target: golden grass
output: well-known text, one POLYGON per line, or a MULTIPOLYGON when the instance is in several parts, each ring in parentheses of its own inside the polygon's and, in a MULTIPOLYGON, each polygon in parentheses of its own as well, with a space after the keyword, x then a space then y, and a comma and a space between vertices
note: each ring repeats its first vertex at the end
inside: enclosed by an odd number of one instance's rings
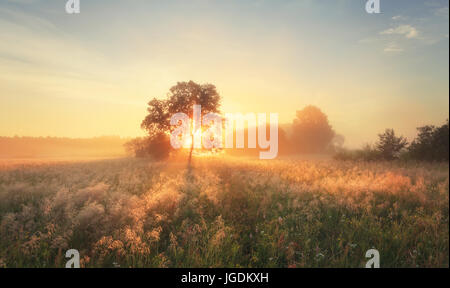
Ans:
POLYGON ((375 248, 381 252, 381 267, 448 267, 449 164, 337 162, 330 160, 279 160, 271 161, 249 160, 221 156, 196 158, 189 170, 185 162, 157 163, 134 159, 105 160, 93 162, 9 165, 0 170, 0 267, 64 267, 64 251, 71 248, 79 249, 84 267, 262 267, 364 267, 366 249, 375 248))

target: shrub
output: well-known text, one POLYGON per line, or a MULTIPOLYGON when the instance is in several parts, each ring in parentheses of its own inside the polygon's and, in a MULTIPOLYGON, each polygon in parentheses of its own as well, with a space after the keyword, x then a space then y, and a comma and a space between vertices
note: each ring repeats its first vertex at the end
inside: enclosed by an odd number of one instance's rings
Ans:
POLYGON ((141 138, 137 138, 130 141, 125 144, 125 148, 129 154, 133 155, 138 158, 150 157, 156 160, 162 160, 168 158, 170 154, 171 150, 170 141, 168 136, 164 133, 159 133, 151 137, 141 138))

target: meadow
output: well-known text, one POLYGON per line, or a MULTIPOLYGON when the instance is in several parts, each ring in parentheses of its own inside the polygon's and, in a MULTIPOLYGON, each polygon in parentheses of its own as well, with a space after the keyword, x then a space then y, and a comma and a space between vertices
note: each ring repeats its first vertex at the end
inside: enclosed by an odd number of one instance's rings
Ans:
POLYGON ((380 251, 381 267, 449 267, 449 164, 408 162, 365 162, 325 160, 246 160, 223 156, 195 158, 189 168, 186 161, 152 162, 144 159, 117 159, 80 162, 41 162, 0 164, 0 267, 65 267, 65 250, 76 249, 80 251, 82 267, 362 267, 366 264, 365 252, 372 247, 380 251))

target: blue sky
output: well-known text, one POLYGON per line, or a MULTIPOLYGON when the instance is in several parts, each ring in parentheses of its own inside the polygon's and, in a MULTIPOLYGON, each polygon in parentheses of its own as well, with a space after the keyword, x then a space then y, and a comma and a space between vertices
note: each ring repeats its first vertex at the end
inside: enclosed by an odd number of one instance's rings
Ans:
POLYGON ((448 1, 381 0, 381 14, 366 14, 364 0, 233 1, 229 0, 161 1, 81 0, 81 14, 65 14, 65 0, 1 0, 0 7, 0 135, 60 136, 85 137, 104 135, 136 136, 143 134, 138 125, 145 115, 146 102, 153 97, 164 97, 170 87, 178 81, 192 80, 216 85, 223 98, 223 112, 278 112, 281 122, 290 122, 298 110, 309 104, 317 105, 327 114, 336 131, 345 136, 347 145, 353 147, 375 140, 377 134, 387 128, 394 128, 400 133, 410 138, 414 137, 416 127, 425 124, 441 124, 449 116, 448 63, 448 1))

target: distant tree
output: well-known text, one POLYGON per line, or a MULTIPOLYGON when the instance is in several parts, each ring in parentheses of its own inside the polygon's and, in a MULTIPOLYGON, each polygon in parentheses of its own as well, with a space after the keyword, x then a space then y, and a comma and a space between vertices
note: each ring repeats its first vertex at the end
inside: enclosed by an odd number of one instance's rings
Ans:
POLYGON ((136 157, 143 157, 148 156, 147 142, 147 138, 135 138, 125 143, 124 146, 126 151, 128 155, 133 155, 136 157))
POLYGON ((440 127, 429 125, 417 128, 419 133, 417 137, 413 141, 408 149, 408 154, 412 159, 430 161, 449 161, 449 120, 445 124, 440 127))
POLYGON ((418 136, 412 142, 408 149, 408 153, 411 158, 418 160, 426 160, 432 158, 432 154, 434 154, 434 151, 432 151, 433 142, 433 138, 435 127, 428 125, 427 126, 419 127, 417 128, 418 132, 418 136))
POLYGON ((433 146, 435 153, 435 159, 432 160, 442 160, 449 161, 449 121, 447 118, 447 122, 443 125, 435 130, 435 132, 433 136, 433 146))
POLYGON ((171 149, 170 143, 170 139, 168 135, 164 133, 158 133, 147 141, 147 151, 151 151, 151 156, 156 160, 161 160, 165 159, 169 156, 171 149))
POLYGON ((386 129, 384 133, 379 135, 379 140, 376 145, 377 149, 380 153, 381 157, 386 160, 393 160, 398 158, 400 151, 406 147, 408 143, 406 138, 401 136, 397 137, 393 129, 386 129))
POLYGON ((326 115, 318 108, 314 106, 306 106, 303 110, 297 111, 296 117, 294 120, 292 128, 292 148, 293 152, 308 153, 320 153, 325 151, 330 145, 335 135, 335 133, 329 123, 326 115))
MULTIPOLYGON (((215 86, 211 84, 200 85, 192 81, 187 82, 179 82, 171 88, 167 99, 159 100, 155 98, 148 103, 148 114, 142 122, 141 127, 147 131, 151 140, 156 139, 155 141, 161 145, 166 142, 162 140, 162 134, 169 135, 173 128, 170 124, 170 119, 173 114, 178 113, 186 113, 192 120, 193 112, 193 105, 201 105, 201 116, 210 113, 218 113, 219 111, 221 97, 216 90, 215 86)), ((189 163, 191 160, 194 143, 192 130, 191 132, 192 142, 189 157, 189 163)), ((153 149, 150 154, 160 153, 160 149, 154 149, 156 146, 149 145, 149 149, 153 149)), ((170 142, 166 141, 168 146, 170 142)))
POLYGON ((151 137, 140 138, 136 138, 124 144, 126 152, 129 154, 139 158, 147 157, 151 157, 156 160, 162 160, 168 157, 170 153, 170 140, 168 136, 163 133, 159 133, 150 138, 151 137))

